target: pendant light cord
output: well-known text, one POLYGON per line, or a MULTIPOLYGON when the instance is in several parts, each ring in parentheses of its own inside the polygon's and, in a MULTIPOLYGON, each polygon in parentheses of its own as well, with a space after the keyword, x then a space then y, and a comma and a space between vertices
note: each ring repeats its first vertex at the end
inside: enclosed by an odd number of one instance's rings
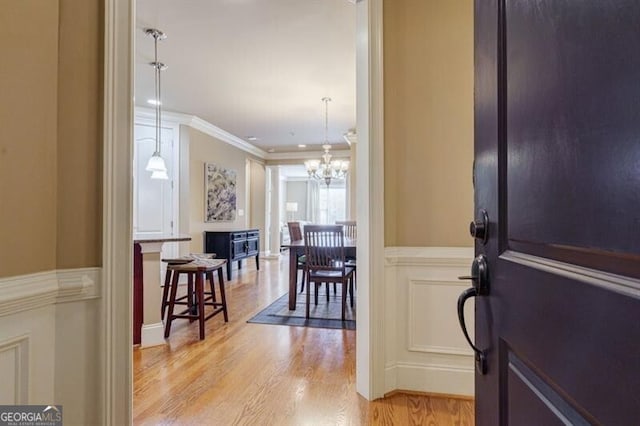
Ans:
POLYGON ((158 61, 158 38, 157 34, 154 38, 154 50, 155 54, 154 57, 155 79, 156 120, 155 126, 156 128, 156 146, 155 151, 158 156, 160 156, 161 150, 161 131, 160 127, 161 123, 161 97, 160 88, 161 80, 160 82, 161 65, 158 61))

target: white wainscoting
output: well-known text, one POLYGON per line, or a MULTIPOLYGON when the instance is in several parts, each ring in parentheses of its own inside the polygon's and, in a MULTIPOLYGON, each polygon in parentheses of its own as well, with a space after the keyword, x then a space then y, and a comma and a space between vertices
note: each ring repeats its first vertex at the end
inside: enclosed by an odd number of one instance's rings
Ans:
POLYGON ((101 414, 99 381, 100 377, 101 341, 100 320, 101 268, 82 268, 77 269, 50 271, 14 277, 0 278, 0 378, 0 404, 63 404, 65 424, 99 424, 101 414))
MULTIPOLYGON (((473 353, 466 342, 458 324, 457 311, 457 299, 460 293, 471 284, 467 281, 461 281, 456 277, 469 274, 473 255, 473 248, 435 247, 386 247, 385 252, 385 301, 384 305, 385 331, 385 393, 395 390, 404 390, 470 396, 474 396, 474 364, 473 353)), ((474 328, 473 303, 469 302, 465 308, 467 327, 472 337, 474 328)))

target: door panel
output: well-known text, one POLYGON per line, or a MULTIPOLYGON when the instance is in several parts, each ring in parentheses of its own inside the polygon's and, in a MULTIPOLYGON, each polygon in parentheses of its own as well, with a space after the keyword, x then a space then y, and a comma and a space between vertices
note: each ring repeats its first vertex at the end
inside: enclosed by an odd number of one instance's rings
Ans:
POLYGON ((585 419, 566 402, 563 397, 558 394, 520 360, 513 352, 508 352, 509 361, 508 370, 508 387, 510 395, 508 408, 509 418, 508 424, 515 425, 531 424, 531 420, 528 416, 528 412, 533 411, 537 414, 536 422, 540 425, 550 426, 557 425, 589 425, 589 422, 585 419))
POLYGON ((476 345, 487 352, 487 375, 476 374, 477 425, 637 424, 640 419, 640 279, 640 111, 640 48, 640 2, 628 0, 599 1, 537 0, 477 0, 475 7, 475 201, 477 216, 483 208, 489 215, 489 236, 486 242, 476 241, 476 253, 486 255, 489 266, 489 294, 476 300, 476 345))
MULTIPOLYGON (((632 101, 640 98, 640 85, 636 83, 640 72, 640 55, 634 54, 640 35, 637 18, 640 14, 640 2, 619 2, 614 8, 607 2, 581 2, 579 7, 568 1, 520 1, 506 2, 506 120, 508 211, 508 239, 517 243, 520 250, 563 260, 571 253, 573 263, 590 264, 588 259, 579 260, 581 253, 591 253, 636 263, 640 260, 640 239, 627 238, 640 228, 640 215, 629 215, 625 209, 611 208, 617 204, 639 205, 640 166, 640 111, 632 101), (616 33, 608 33, 600 24, 604 16, 616 33), (568 252, 563 257, 558 249, 568 252)), ((618 268, 603 266, 616 273, 618 268)))

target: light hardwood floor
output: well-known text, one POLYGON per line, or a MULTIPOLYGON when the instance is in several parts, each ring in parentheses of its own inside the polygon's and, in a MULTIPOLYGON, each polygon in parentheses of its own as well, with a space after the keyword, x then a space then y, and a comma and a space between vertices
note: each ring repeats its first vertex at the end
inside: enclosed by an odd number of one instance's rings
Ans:
POLYGON ((143 425, 169 424, 190 425, 467 425, 473 425, 473 402, 467 400, 399 394, 369 403, 355 392, 355 331, 305 328, 245 323, 251 317, 287 291, 287 261, 261 261, 261 271, 257 272, 250 266, 239 273, 226 286, 230 322, 225 324, 220 314, 206 322, 206 339, 199 342, 197 322, 190 324, 185 320, 175 320, 168 345, 160 347, 134 350, 134 389, 133 400, 134 424, 143 425))

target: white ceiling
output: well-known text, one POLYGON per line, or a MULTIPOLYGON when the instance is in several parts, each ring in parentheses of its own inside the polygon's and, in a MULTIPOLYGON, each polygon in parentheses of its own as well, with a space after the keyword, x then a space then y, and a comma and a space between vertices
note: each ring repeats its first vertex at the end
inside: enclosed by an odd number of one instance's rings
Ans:
POLYGON ((195 115, 245 140, 250 136, 259 137, 257 141, 249 142, 265 150, 276 148, 276 152, 298 150, 297 144, 315 145, 307 149, 317 149, 324 141, 324 104, 320 99, 329 95, 329 142, 337 148, 347 147, 342 136, 355 126, 355 5, 347 0, 137 0, 135 95, 135 105, 150 107, 146 101, 154 97, 153 85, 154 71, 148 63, 153 60, 153 39, 144 35, 143 28, 157 28, 167 33, 167 39, 158 43, 159 60, 169 66, 162 74, 162 109, 195 115))

